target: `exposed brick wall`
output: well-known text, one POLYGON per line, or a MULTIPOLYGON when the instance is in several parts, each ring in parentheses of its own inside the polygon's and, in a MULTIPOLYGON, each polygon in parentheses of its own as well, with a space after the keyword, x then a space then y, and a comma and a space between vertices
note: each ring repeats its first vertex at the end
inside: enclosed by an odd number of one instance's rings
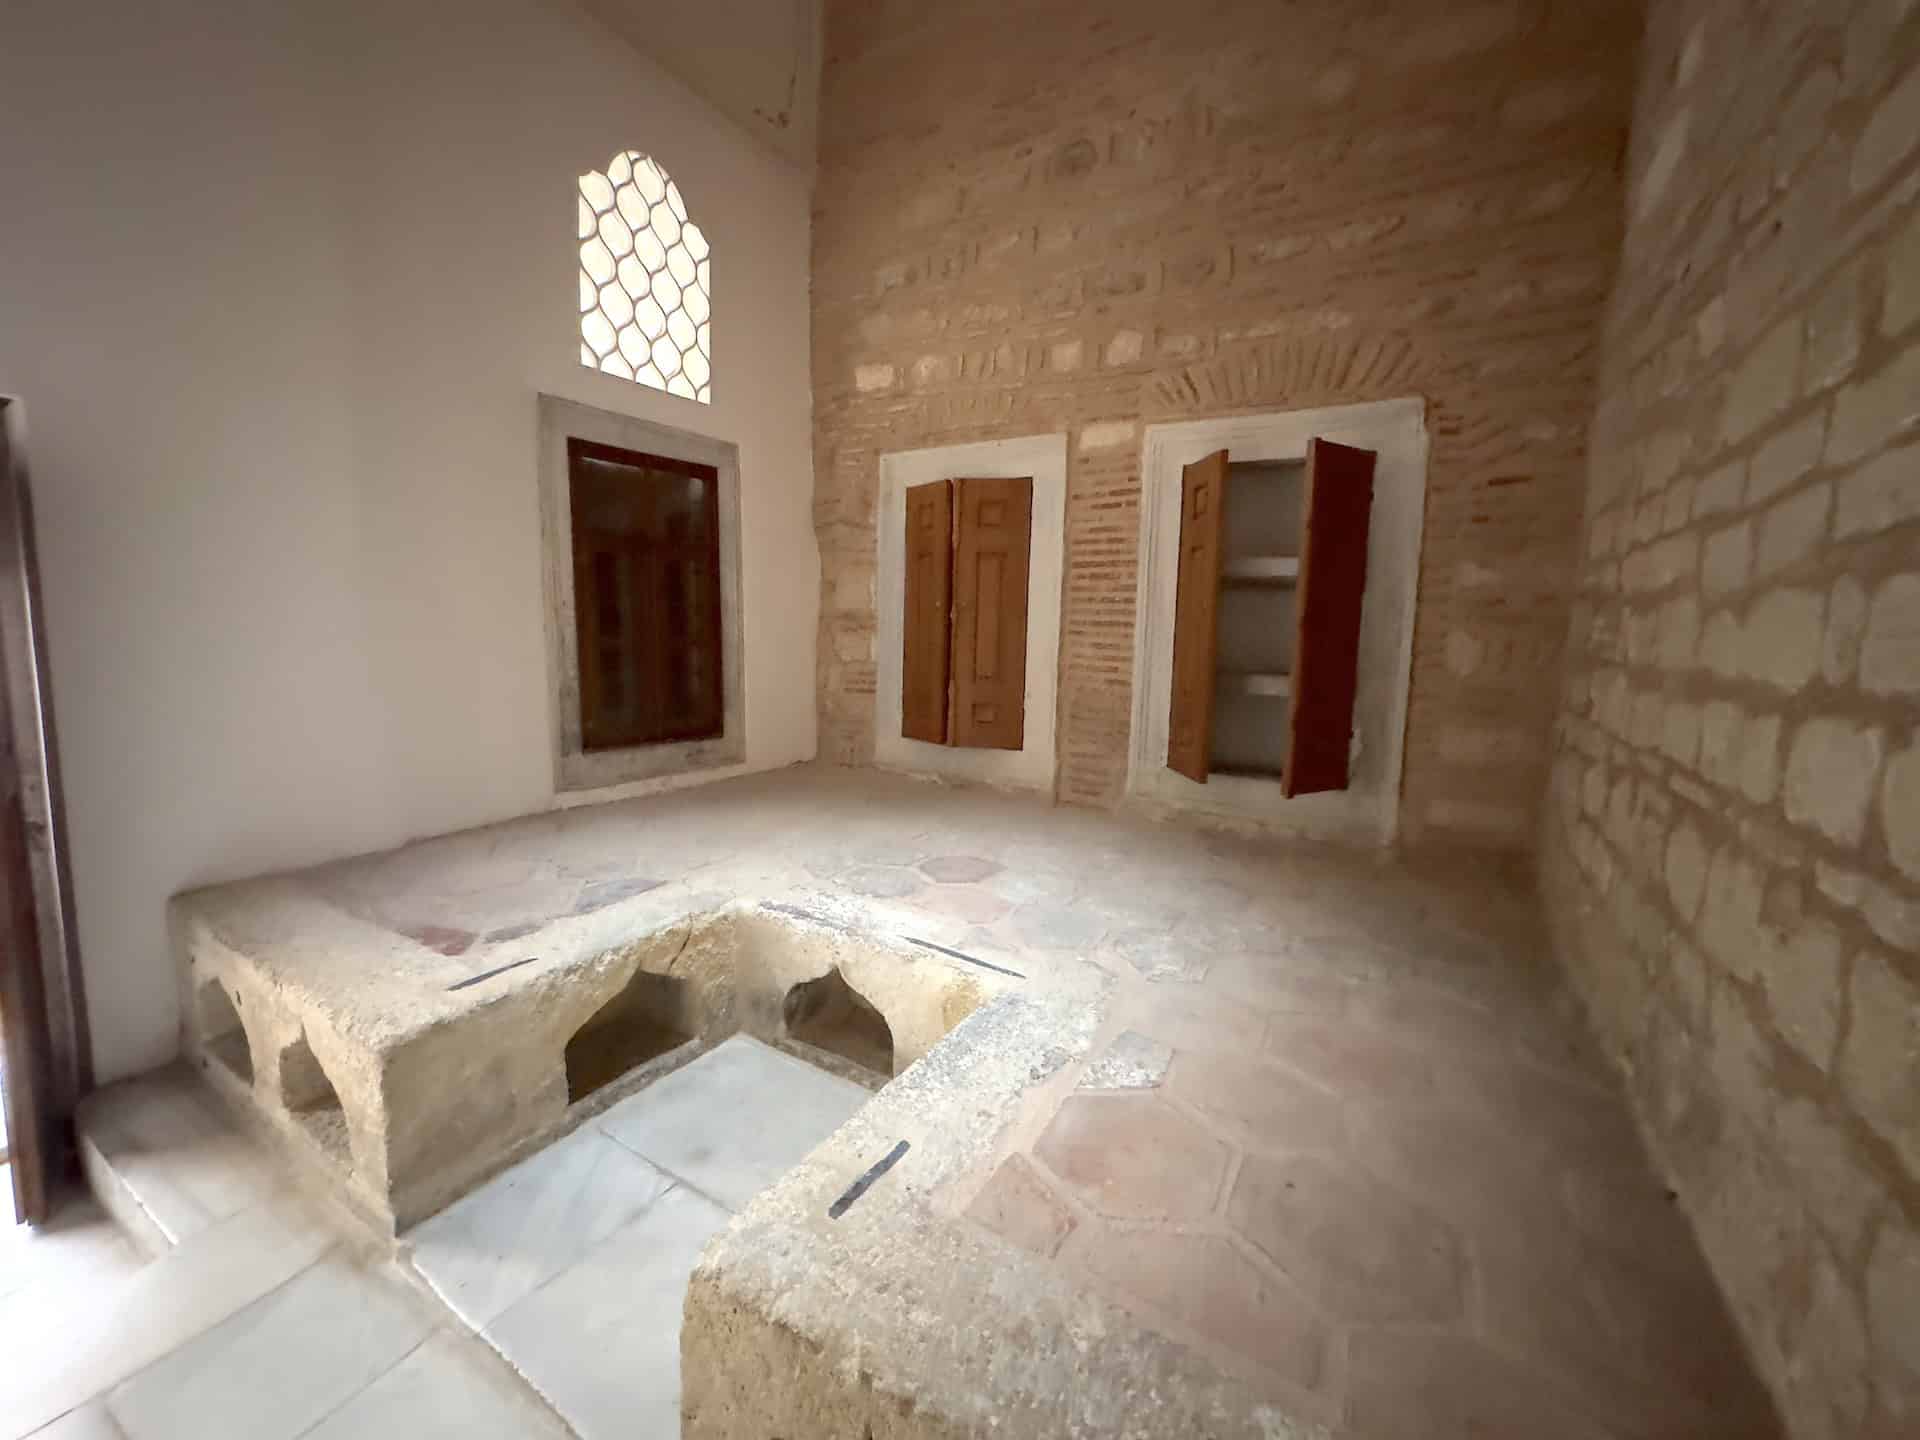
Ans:
POLYGON ((1157 0, 994 0, 962 6, 836 0, 829 8, 813 266, 817 524, 824 564, 820 673, 822 756, 854 764, 872 756, 876 457, 887 450, 1064 429, 1071 456, 1059 741, 1061 798, 1104 806, 1121 798, 1130 728, 1141 429, 1155 421, 1424 395, 1433 445, 1405 769, 1403 832, 1527 847, 1536 833, 1575 550, 1601 309, 1615 268, 1626 113, 1638 19, 1635 5, 1234 0, 1171 9, 1157 0))
POLYGON ((1655 9, 1641 65, 1627 237, 1604 344, 1583 553, 1540 864, 1558 934, 1605 1038, 1625 1067, 1637 1106, 1795 1435, 1849 1437, 1920 1434, 1920 635, 1920 5, 1905 0, 1826 5, 1690 0, 1655 9))

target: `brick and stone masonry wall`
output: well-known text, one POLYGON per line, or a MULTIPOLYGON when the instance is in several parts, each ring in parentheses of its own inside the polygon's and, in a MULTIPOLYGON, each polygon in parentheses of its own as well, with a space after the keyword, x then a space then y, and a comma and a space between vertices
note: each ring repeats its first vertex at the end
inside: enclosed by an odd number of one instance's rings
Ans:
POLYGON ((1795 1436, 1920 1435, 1920 208, 1920 4, 1689 0, 1652 10, 1636 105, 1626 236, 1604 341, 1581 555, 1540 866, 1558 936, 1605 1040, 1624 1066, 1638 1111, 1795 1436))
POLYGON ((1432 443, 1403 800, 1405 835, 1527 848, 1536 836, 1576 547, 1601 314, 1614 271, 1637 6, 1539 1, 1231 0, 1182 7, 1134 0, 835 0, 829 7, 814 241, 815 517, 824 565, 819 663, 822 757, 856 765, 872 756, 876 463, 882 451, 1065 430, 1071 458, 1059 728, 1061 799, 1100 806, 1121 799, 1130 725, 1142 427, 1158 421, 1424 395, 1432 443))

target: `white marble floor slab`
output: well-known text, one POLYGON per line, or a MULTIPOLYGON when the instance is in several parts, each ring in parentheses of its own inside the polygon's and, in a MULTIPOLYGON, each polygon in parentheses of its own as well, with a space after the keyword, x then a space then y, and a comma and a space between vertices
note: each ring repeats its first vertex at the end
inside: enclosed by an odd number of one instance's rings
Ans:
POLYGON ((134 1195, 147 1218, 168 1245, 175 1245, 268 1198, 279 1186, 269 1158, 231 1125, 213 1097, 188 1069, 176 1067, 166 1072, 166 1083, 144 1083, 112 1087, 91 1103, 87 1135, 134 1195))
POLYGON ((452 1309, 474 1329, 483 1329, 508 1307, 568 1267, 595 1244, 653 1204, 671 1187, 671 1178, 591 1127, 567 1136, 509 1169, 408 1233, 414 1265, 452 1309))
POLYGON ((570 1440, 571 1432, 523 1383, 506 1373, 501 1361, 478 1338, 441 1333, 432 1336, 397 1365, 308 1432, 301 1440, 570 1440))
MULTIPOLYGON (((66 1297, 55 1296, 10 1343, 6 1358, 8 1383, 0 1386, 0 1440, 16 1440, 93 1398, 186 1343, 296 1275, 335 1243, 334 1233, 320 1219, 290 1206, 256 1206, 198 1233, 163 1258, 66 1297)), ((13 1296, 9 1304, 33 1299, 40 1287, 13 1296)))
POLYGON ((842 1125, 872 1095, 868 1091, 747 1036, 735 1035, 690 1064, 623 1101, 599 1120, 599 1128, 628 1149, 736 1213, 842 1125))
POLYGON ((582 1257, 578 1263, 510 1308, 486 1332, 488 1338, 585 1440, 670 1440, 679 1433, 680 1327, 688 1278, 709 1238, 728 1221, 728 1213, 685 1187, 677 1187, 582 1257))
POLYGON ((138 1269, 145 1259, 89 1196, 72 1201, 44 1226, 0 1225, 0 1312, 4 1312, 7 1298, 49 1279, 57 1280, 63 1291, 138 1269))
POLYGON ((31 1440, 125 1440, 124 1434, 113 1420, 103 1401, 97 1400, 69 1412, 48 1426, 33 1433, 31 1440))
POLYGON ((294 1440, 395 1366, 430 1333, 432 1323, 426 1305, 393 1277, 367 1270, 334 1251, 286 1283, 170 1353, 111 1392, 107 1407, 131 1440, 294 1440))
POLYGON ((385 1267, 362 1267, 338 1244, 332 1225, 274 1184, 270 1168, 214 1106, 173 1076, 125 1095, 111 1123, 94 1131, 151 1223, 176 1243, 150 1262, 91 1205, 52 1230, 5 1245, 0 1257, 17 1262, 0 1279, 0 1440, 306 1440, 563 1439, 677 1435, 679 1420, 679 1336, 687 1279, 711 1235, 864 1104, 870 1092, 746 1037, 735 1037, 479 1189, 406 1236, 410 1262, 473 1333, 447 1331, 433 1304, 385 1267))
MULTIPOLYGON (((679 1335, 687 1279, 708 1239, 760 1190, 780 1177, 870 1098, 869 1092, 748 1037, 736 1036, 613 1108, 598 1120, 496 1177, 408 1234, 413 1264, 451 1308, 476 1329, 586 1439, 677 1436, 679 1423, 679 1335)), ((320 1433, 377 1434, 377 1405, 433 1407, 430 1396, 448 1383, 416 1355, 330 1420, 320 1433), (353 1415, 367 1417, 364 1431, 342 1429, 353 1415)), ((489 1434, 478 1422, 461 1433, 489 1434)))

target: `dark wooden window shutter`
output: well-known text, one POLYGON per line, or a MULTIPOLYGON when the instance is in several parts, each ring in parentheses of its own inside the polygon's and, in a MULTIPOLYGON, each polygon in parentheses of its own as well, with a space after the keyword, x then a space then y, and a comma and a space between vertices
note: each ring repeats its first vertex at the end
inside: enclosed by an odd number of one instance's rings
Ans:
POLYGON ((1029 477, 956 480, 950 711, 948 733, 954 745, 1017 750, 1023 747, 1028 593, 1033 484, 1029 477))
POLYGON ((948 742, 948 727, 952 582, 953 481, 911 486, 905 491, 906 517, 902 736, 939 745, 948 742))
POLYGON ((1317 439, 1309 442, 1289 736, 1282 785, 1286 797, 1347 788, 1350 744, 1357 680, 1358 648, 1367 565, 1367 544, 1376 453, 1317 439))
POLYGON ((1178 574, 1174 623, 1172 690, 1168 751, 1169 768, 1203 784, 1209 772, 1217 642, 1218 599, 1228 464, 1228 453, 1223 449, 1185 467, 1183 472, 1178 574))

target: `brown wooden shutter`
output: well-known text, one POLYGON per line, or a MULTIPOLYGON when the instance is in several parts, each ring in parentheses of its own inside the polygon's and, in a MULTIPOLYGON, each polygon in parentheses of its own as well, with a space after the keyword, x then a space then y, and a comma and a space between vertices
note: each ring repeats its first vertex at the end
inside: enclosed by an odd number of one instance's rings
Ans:
POLYGON ((1349 757, 1355 695, 1375 453, 1315 438, 1309 443, 1288 746, 1282 785, 1285 796, 1346 789, 1349 779, 1349 757))
POLYGON ((952 676, 949 736, 954 745, 1017 750, 1023 747, 1027 616, 1032 505, 1031 478, 955 480, 956 539, 954 548, 952 676))
POLYGON ((939 745, 948 742, 948 728, 952 579, 953 481, 945 481, 906 488, 906 542, 902 736, 939 745))
POLYGON ((1217 621, 1223 521, 1228 473, 1228 454, 1224 449, 1183 468, 1178 576, 1174 621, 1172 690, 1167 763, 1172 770, 1204 784, 1209 773, 1217 642, 1217 621))

